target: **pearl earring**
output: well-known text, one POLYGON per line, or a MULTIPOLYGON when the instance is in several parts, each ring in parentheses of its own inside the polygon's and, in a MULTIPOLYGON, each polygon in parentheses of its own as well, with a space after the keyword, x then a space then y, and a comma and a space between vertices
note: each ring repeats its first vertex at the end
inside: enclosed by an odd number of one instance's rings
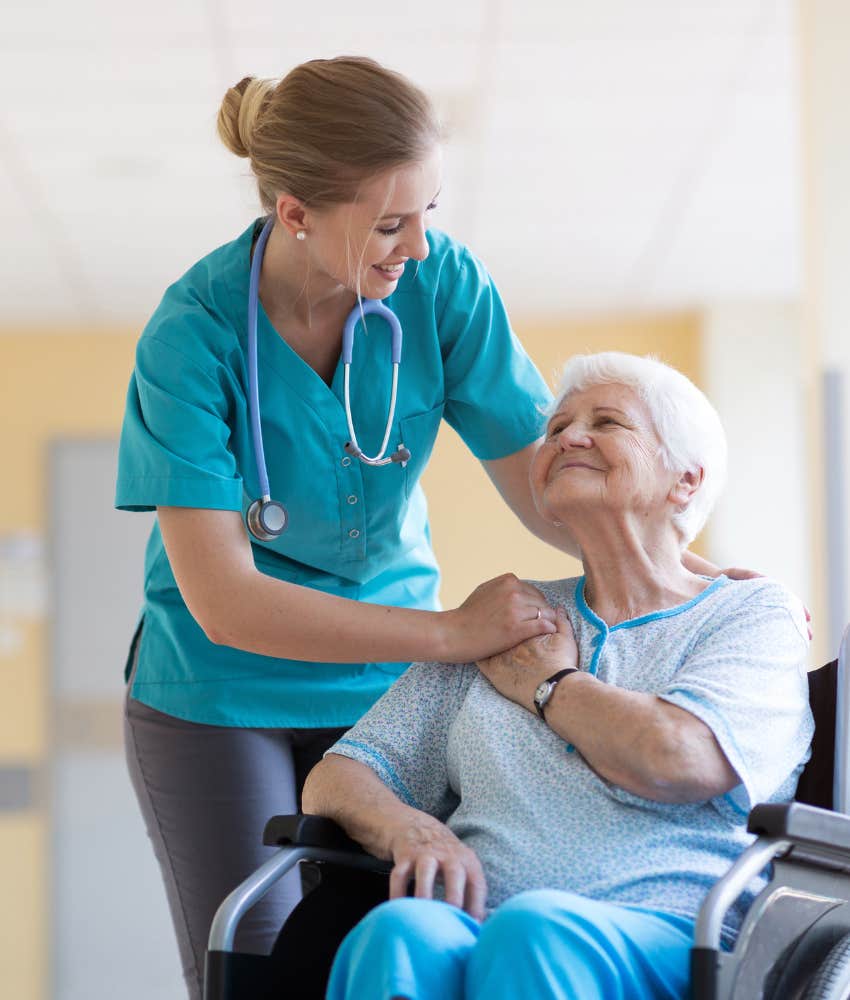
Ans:
POLYGON ((301 241, 305 240, 307 235, 305 230, 299 230, 296 234, 296 238, 301 241))

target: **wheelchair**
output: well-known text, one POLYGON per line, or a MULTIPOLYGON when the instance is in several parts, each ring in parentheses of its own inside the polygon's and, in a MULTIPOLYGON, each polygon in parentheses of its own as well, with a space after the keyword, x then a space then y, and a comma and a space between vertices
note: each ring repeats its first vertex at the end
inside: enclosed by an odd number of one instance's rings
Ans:
MULTIPOLYGON (((691 954, 691 1000, 848 1000, 850 996, 850 719, 850 630, 847 626, 837 659, 808 674, 810 702, 816 725, 811 757, 801 776, 793 803, 755 805, 748 817, 748 831, 757 837, 709 892, 698 915, 691 954), (770 866, 770 880, 748 910, 732 951, 721 949, 721 919, 754 877, 770 866)), ((211 925, 206 960, 204 1000, 322 1000, 334 955, 345 934, 372 908, 388 898, 389 864, 367 854, 331 820, 314 816, 274 816, 265 827, 263 842, 281 849, 229 895, 220 906, 211 925), (318 869, 318 884, 290 914, 270 955, 241 954, 232 949, 240 917, 285 873, 303 861, 318 869)))

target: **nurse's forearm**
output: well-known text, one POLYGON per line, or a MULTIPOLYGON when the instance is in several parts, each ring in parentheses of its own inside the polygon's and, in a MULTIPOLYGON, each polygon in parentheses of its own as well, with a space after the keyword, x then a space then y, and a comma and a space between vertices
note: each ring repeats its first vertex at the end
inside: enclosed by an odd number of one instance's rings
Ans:
POLYGON ((469 662, 510 647, 532 636, 554 631, 550 612, 541 593, 510 575, 483 585, 457 610, 445 612, 420 611, 350 600, 276 579, 258 572, 240 514, 236 512, 159 507, 159 521, 168 557, 182 596, 195 620, 212 642, 278 658, 323 662, 405 662, 414 661, 469 662), (537 608, 543 604, 544 612, 538 619, 537 608))
POLYGON ((568 529, 562 525, 558 526, 545 519, 536 508, 531 493, 529 475, 532 458, 538 449, 540 442, 536 441, 527 447, 504 458, 482 462, 483 467, 505 501, 524 526, 537 537, 558 549, 576 558, 580 558, 580 550, 568 529))
POLYGON ((231 580, 218 595, 189 608, 212 642, 256 653, 281 658, 322 662, 380 662, 385 661, 448 660, 452 645, 445 614, 362 603, 271 578, 253 570, 231 580))
POLYGON ((192 529, 191 512, 170 510, 159 515, 166 548, 178 585, 190 612, 212 642, 271 657, 322 662, 372 662, 440 659, 449 642, 442 615, 361 603, 276 579, 257 571, 239 514, 228 512, 199 512, 200 520, 218 522, 217 527, 205 538, 192 529))

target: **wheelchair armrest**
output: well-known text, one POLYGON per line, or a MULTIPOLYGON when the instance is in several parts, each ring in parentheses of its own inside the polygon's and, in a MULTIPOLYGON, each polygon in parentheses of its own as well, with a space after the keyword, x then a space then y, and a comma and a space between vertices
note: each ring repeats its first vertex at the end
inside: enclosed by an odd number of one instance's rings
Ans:
POLYGON ((300 861, 313 860, 339 866, 374 872, 388 873, 393 864, 373 857, 347 836, 337 824, 327 818, 309 815, 274 816, 266 825, 263 837, 264 844, 281 848, 231 892, 220 905, 212 921, 208 942, 208 953, 232 952, 237 925, 244 913, 260 899, 277 881, 300 861))
POLYGON ((273 817, 267 822, 263 835, 263 843, 268 846, 314 847, 346 852, 357 855, 367 854, 358 843, 347 836, 340 826, 332 820, 322 816, 298 814, 296 815, 282 815, 273 817))
POLYGON ((780 838, 802 846, 806 845, 844 852, 850 852, 850 815, 843 814, 796 802, 786 803, 768 803, 756 805, 749 814, 747 832, 763 836, 780 838))

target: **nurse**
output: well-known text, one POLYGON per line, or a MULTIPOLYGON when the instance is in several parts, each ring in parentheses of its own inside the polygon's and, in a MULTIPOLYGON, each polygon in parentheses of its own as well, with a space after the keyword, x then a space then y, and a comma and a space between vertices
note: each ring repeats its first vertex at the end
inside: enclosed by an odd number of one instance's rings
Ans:
MULTIPOLYGON (((514 335, 488 271, 465 247, 427 226, 441 187, 440 130, 428 98, 405 78, 361 57, 306 62, 279 82, 246 78, 226 93, 219 115, 219 134, 230 151, 250 160, 265 216, 195 265, 168 289, 139 341, 121 438, 116 506, 126 510, 158 510, 146 555, 144 609, 129 659, 125 733, 129 769, 166 886, 190 997, 201 996, 205 944, 214 911, 225 895, 269 855, 259 842, 267 817, 296 810, 309 768, 414 660, 468 662, 483 659, 538 634, 555 631, 554 614, 539 590, 508 575, 481 585, 458 609, 439 611, 437 571, 420 480, 443 418, 457 431, 524 525, 544 539, 563 545, 562 537, 535 514, 528 487, 528 468, 550 393, 514 335), (340 350, 342 325, 359 298, 384 300, 401 322, 405 340, 388 454, 404 443, 410 460, 373 468, 349 453, 340 350), (260 542, 246 530, 246 511, 261 494, 249 417, 247 346, 248 292, 252 253, 266 218, 273 222, 260 269, 257 325, 260 416, 272 497, 286 505, 289 526, 278 537, 260 542)), ((371 315, 357 331, 349 390, 358 444, 371 456, 383 440, 391 393, 390 336, 385 320, 371 315)), ((292 879, 266 897, 241 924, 238 948, 266 953, 301 887, 292 879)))

